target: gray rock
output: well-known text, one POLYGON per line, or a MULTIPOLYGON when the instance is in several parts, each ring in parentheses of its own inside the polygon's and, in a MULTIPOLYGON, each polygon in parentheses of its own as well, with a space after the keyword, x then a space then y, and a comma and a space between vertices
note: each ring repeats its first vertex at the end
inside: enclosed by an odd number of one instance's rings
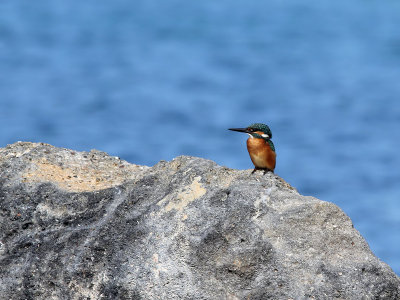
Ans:
POLYGON ((400 280, 387 265, 376 258, 361 235, 353 227, 351 220, 334 204, 303 196, 278 176, 270 173, 263 176, 261 172, 251 175, 249 170, 239 171, 226 168, 205 159, 183 156, 168 162, 163 161, 152 167, 137 166, 98 151, 78 152, 46 145, 20 142, 0 149, 0 224, 1 228, 0 253, 0 299, 335 299, 400 299, 400 280))

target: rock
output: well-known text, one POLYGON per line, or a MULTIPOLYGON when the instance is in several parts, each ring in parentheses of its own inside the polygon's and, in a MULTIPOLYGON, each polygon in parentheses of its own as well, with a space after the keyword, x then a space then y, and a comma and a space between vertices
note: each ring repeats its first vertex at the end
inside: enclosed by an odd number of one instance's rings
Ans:
POLYGON ((99 151, 81 152, 58 148, 45 144, 18 143, 0 149, 0 224, 1 228, 0 253, 0 299, 334 299, 400 299, 400 280, 388 266, 375 257, 362 237, 353 227, 351 220, 334 204, 301 195, 277 175, 258 173, 251 175, 249 170, 239 171, 220 166, 211 161, 199 158, 182 156, 168 162, 163 161, 152 167, 133 165, 99 151))

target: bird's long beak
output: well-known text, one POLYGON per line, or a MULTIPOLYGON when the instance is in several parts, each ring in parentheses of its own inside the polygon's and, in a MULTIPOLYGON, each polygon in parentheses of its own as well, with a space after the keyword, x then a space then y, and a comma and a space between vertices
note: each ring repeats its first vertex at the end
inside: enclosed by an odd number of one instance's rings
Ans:
POLYGON ((249 132, 247 128, 229 128, 229 130, 234 131, 240 132, 247 133, 249 132))

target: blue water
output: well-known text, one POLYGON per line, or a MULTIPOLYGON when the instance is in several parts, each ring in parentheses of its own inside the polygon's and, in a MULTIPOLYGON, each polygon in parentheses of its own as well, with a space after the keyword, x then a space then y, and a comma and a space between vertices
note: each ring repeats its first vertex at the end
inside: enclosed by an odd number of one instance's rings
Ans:
POLYGON ((182 154, 204 157, 231 168, 245 169, 253 168, 244 145, 246 136, 225 130, 230 127, 242 127, 254 122, 264 122, 270 125, 278 156, 276 172, 303 193, 336 203, 352 218, 355 226, 367 240, 375 254, 400 274, 400 1, 343 0, 333 1, 322 0, 182 1, 123 0, 103 1, 15 0, 0 2, 0 147, 19 140, 47 142, 56 146, 82 150, 98 149, 137 164, 153 165, 162 159, 167 160, 182 154))

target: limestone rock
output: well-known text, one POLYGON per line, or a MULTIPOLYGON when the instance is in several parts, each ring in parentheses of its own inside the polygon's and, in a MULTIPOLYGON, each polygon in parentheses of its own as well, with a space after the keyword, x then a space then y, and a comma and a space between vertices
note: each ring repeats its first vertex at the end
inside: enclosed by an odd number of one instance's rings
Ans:
POLYGON ((301 195, 277 175, 258 173, 251 175, 249 170, 239 171, 226 168, 204 159, 184 156, 149 167, 133 165, 99 151, 79 152, 47 145, 20 142, 0 149, 0 299, 354 299, 400 299, 400 280, 387 265, 376 258, 361 235, 353 227, 351 220, 334 204, 301 195))

